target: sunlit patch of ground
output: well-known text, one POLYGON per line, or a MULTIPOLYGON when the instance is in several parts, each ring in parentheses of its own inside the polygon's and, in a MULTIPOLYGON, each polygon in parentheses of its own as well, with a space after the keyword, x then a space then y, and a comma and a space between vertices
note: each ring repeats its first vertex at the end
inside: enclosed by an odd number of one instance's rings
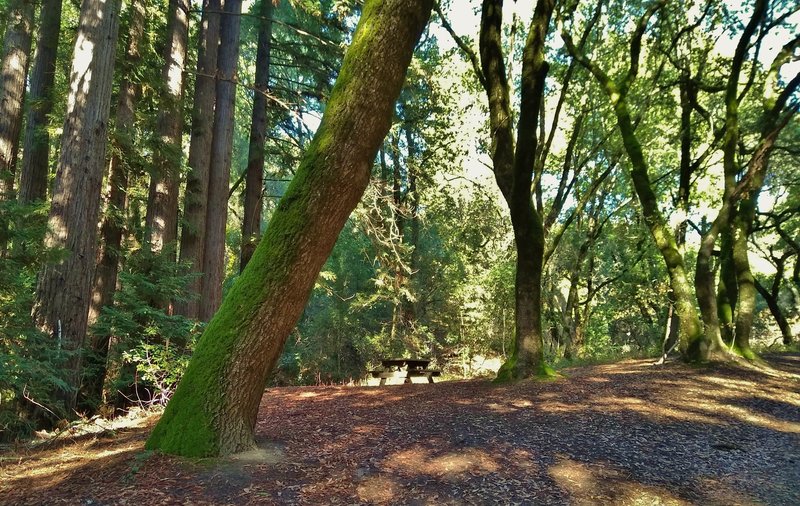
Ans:
POLYGON ((551 382, 526 382, 497 386, 481 380, 375 387, 342 386, 270 388, 265 392, 256 429, 259 450, 225 459, 185 460, 143 451, 143 445, 156 417, 124 419, 111 426, 99 420, 58 434, 43 434, 35 443, 0 449, 0 505, 59 504, 309 504, 558 504, 671 505, 800 504, 800 362, 789 355, 778 358, 780 370, 767 373, 734 367, 693 368, 676 363, 655 367, 643 360, 568 369, 564 378, 551 382))
POLYGON ((614 504, 635 506, 682 506, 690 503, 661 488, 642 484, 628 478, 622 472, 607 465, 595 463, 591 465, 561 457, 557 463, 549 468, 548 473, 560 487, 568 491, 574 505, 614 504))

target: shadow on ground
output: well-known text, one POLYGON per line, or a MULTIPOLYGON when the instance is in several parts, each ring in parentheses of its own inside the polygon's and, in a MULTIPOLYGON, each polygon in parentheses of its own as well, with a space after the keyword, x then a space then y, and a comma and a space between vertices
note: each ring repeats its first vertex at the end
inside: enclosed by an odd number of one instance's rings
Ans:
POLYGON ((5 452, 0 469, 0 503, 5 504, 657 504, 800 504, 800 356, 784 355, 768 358, 777 370, 768 373, 732 367, 692 368, 676 363, 655 367, 645 360, 569 369, 566 378, 549 382, 530 381, 499 387, 480 380, 383 387, 314 387, 269 389, 264 395, 257 430, 261 451, 235 459, 190 462, 172 457, 143 453, 143 443, 151 423, 108 438, 94 437, 51 448, 5 452))

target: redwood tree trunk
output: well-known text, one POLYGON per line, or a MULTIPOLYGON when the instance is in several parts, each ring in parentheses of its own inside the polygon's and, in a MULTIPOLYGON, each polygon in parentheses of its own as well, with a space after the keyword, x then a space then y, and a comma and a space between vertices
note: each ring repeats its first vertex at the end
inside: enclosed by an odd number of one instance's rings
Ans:
MULTIPOLYGON (((35 2, 31 0, 13 0, 8 6, 7 14, 8 18, 3 49, 2 60, 0 64, 0 202, 14 199, 15 168, 18 156, 20 133, 22 122, 29 54, 30 54, 35 2)), ((0 257, 4 256, 8 241, 7 233, 9 224, 0 218, 0 257)))
MULTIPOLYGON (((89 325, 95 322, 102 308, 112 304, 116 286, 121 257, 120 253, 124 231, 123 223, 127 201, 129 175, 127 161, 133 150, 133 140, 131 134, 135 126, 135 108, 141 89, 140 84, 127 77, 121 82, 115 113, 115 132, 114 141, 117 145, 111 160, 108 185, 109 189, 106 213, 100 229, 102 250, 96 267, 89 313, 89 325)), ((143 0, 134 0, 130 5, 131 13, 128 28, 129 37, 123 70, 126 76, 132 76, 141 58, 139 48, 144 31, 145 7, 143 0)), ((109 395, 103 395, 102 391, 107 369, 107 358, 114 343, 106 339, 93 341, 91 346, 97 359, 96 369, 98 374, 89 378, 84 387, 85 395, 91 399, 103 397, 106 402, 109 395)))
MULTIPOLYGON (((184 222, 181 233, 180 260, 191 264, 191 271, 202 272, 207 208, 209 169, 213 131, 213 122, 215 103, 215 76, 217 65, 221 5, 220 0, 205 0, 199 38, 199 47, 192 115, 192 128, 188 160, 189 169, 184 200, 184 222)), ((187 290, 193 298, 185 302, 176 302, 175 309, 177 313, 194 319, 198 319, 202 284, 202 277, 198 276, 189 283, 187 290)))
POLYGON ((317 132, 303 157, 295 177, 278 206, 253 257, 202 336, 185 376, 147 443, 148 448, 190 456, 229 454, 254 447, 253 431, 266 377, 279 356, 287 337, 299 318, 319 273, 348 217, 366 189, 377 150, 390 125, 393 109, 415 46, 430 14, 431 0, 368 0, 317 132))
POLYGON ((272 31, 272 0, 262 0, 259 13, 264 18, 259 21, 253 105, 245 190, 240 267, 242 272, 252 256, 260 236, 262 206, 265 138, 267 129, 267 105, 266 94, 269 86, 271 37, 272 31))
POLYGON ((33 69, 30 77, 29 106, 26 118, 26 125, 24 137, 24 155, 20 178, 19 200, 23 203, 44 200, 47 194, 47 185, 49 161, 49 147, 48 118, 53 106, 52 94, 55 77, 57 55, 61 24, 62 0, 42 0, 41 10, 39 18, 39 30, 33 69))
POLYGON ((218 79, 216 83, 216 99, 209 174, 208 195, 203 261, 203 277, 199 318, 203 321, 209 321, 221 304, 223 283, 225 275, 225 243, 230 172, 232 153, 236 87, 235 83, 239 49, 241 0, 225 0, 225 14, 221 20, 220 43, 218 55, 218 79))
POLYGON ((72 415, 81 374, 81 352, 86 334, 89 302, 96 258, 96 237, 102 177, 105 164, 107 132, 119 19, 120 0, 83 0, 70 76, 70 91, 67 112, 63 128, 61 147, 49 219, 49 231, 45 242, 47 247, 63 249, 66 255, 61 260, 44 265, 40 273, 32 315, 37 327, 54 338, 54 348, 63 352, 65 381, 68 387, 62 394, 67 416, 72 415))
POLYGON ((157 133, 158 137, 153 172, 150 183, 146 220, 147 242, 152 251, 162 251, 165 246, 174 243, 177 237, 178 197, 182 148, 182 132, 183 124, 182 103, 184 87, 184 70, 187 51, 189 0, 170 0, 168 8, 168 22, 164 55, 165 61, 161 76, 164 89, 158 121, 157 133))

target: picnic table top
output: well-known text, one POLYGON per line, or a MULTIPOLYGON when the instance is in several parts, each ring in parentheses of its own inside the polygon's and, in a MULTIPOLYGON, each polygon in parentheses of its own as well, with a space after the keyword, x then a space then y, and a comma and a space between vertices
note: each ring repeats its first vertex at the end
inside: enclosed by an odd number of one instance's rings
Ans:
POLYGON ((426 368, 431 361, 430 359, 406 358, 390 358, 388 359, 382 359, 381 362, 383 367, 401 367, 406 366, 410 368, 426 368))

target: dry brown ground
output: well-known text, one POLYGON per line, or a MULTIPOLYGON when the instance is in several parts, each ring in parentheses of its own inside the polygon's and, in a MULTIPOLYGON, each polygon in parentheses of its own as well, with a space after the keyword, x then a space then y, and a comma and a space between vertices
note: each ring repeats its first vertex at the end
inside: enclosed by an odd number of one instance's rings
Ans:
POLYGON ((579 504, 720 504, 800 505, 800 355, 783 355, 769 359, 776 371, 768 373, 731 367, 693 368, 676 363, 655 367, 642 360, 568 369, 564 378, 548 382, 526 382, 500 387, 478 380, 381 387, 314 387, 269 389, 263 398, 257 433, 262 450, 235 459, 191 461, 143 452, 143 443, 156 417, 133 419, 126 426, 80 435, 63 433, 56 439, 4 450, 0 455, 0 504, 130 504, 140 506, 151 504, 579 504))

